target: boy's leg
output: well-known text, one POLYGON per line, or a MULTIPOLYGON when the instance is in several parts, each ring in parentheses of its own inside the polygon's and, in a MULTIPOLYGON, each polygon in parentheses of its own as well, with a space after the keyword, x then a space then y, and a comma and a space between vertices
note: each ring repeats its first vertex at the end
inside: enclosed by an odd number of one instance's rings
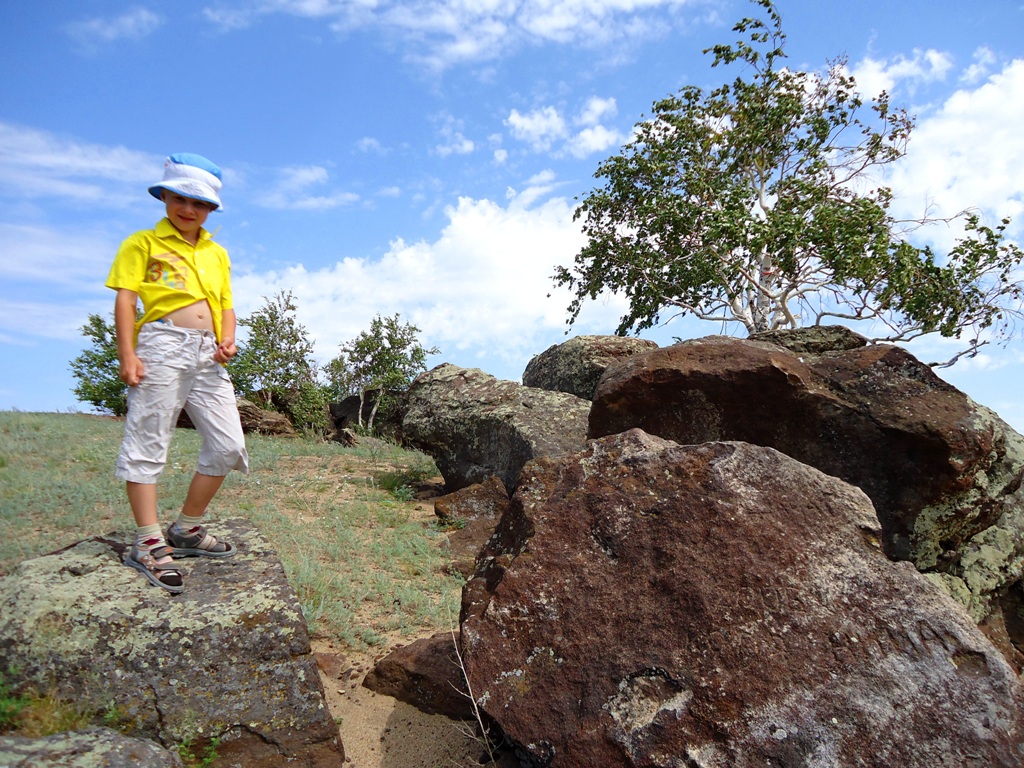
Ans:
POLYGON ((137 528, 135 541, 126 563, 143 573, 153 583, 175 593, 183 590, 181 574, 173 568, 171 552, 159 527, 156 483, 165 463, 177 414, 184 400, 181 371, 168 363, 181 341, 148 325, 141 330, 136 352, 146 365, 146 375, 139 385, 129 389, 128 400, 129 405, 124 437, 117 463, 116 475, 126 481, 126 491, 137 528))
POLYGON ((233 387, 226 370, 211 359, 216 346, 211 337, 203 343, 210 345, 201 355, 204 361, 193 373, 185 409, 203 440, 198 459, 198 465, 180 516, 167 532, 177 555, 230 556, 235 550, 229 545, 208 534, 201 525, 209 504, 221 486, 227 473, 233 469, 248 472, 248 459, 233 387))
POLYGON ((174 568, 171 550, 166 541, 158 522, 156 485, 127 482, 126 487, 129 500, 137 526, 135 541, 125 563, 141 572, 154 584, 175 593, 183 590, 183 580, 180 572, 174 568))
POLYGON ((221 541, 207 532, 202 523, 207 507, 224 481, 224 476, 205 475, 197 472, 193 477, 182 511, 177 520, 167 529, 167 538, 173 546, 177 556, 199 556, 228 557, 234 553, 234 548, 226 542, 221 541))

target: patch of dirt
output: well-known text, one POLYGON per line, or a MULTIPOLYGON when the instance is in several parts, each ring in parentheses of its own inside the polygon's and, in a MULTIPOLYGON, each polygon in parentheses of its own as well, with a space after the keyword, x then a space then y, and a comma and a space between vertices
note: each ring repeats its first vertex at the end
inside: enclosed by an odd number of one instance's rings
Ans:
MULTIPOLYGON (((313 641, 329 709, 339 726, 346 756, 345 765, 354 768, 469 768, 488 764, 484 745, 477 736, 473 723, 452 720, 441 715, 428 715, 407 704, 364 688, 361 683, 375 663, 392 650, 394 645, 373 655, 340 655, 325 641, 313 641)), ((406 644, 417 638, 403 638, 400 644, 406 644)))

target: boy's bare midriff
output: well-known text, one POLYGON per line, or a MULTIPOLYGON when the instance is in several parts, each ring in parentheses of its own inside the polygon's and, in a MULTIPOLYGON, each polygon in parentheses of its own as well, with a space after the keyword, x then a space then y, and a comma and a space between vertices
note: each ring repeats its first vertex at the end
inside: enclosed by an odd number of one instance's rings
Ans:
POLYGON ((169 320, 177 327, 213 331, 214 328, 211 309, 207 301, 203 299, 193 304, 176 310, 167 314, 165 318, 169 320))

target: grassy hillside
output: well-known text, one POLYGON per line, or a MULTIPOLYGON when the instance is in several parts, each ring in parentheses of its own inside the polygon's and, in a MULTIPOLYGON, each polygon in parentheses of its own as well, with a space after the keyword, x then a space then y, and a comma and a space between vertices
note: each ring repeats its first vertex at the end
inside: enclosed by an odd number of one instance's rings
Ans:
MULTIPOLYGON (((414 485, 437 474, 430 457, 367 438, 351 449, 328 443, 251 435, 246 437, 252 465, 249 476, 232 473, 209 509, 214 532, 217 516, 240 515, 250 519, 276 548, 301 601, 312 633, 355 651, 364 651, 392 637, 448 628, 458 613, 460 582, 442 572, 446 562, 438 547, 444 536, 434 525, 431 505, 413 499, 414 485)), ((121 420, 81 414, 40 414, 0 411, 0 577, 22 560, 58 549, 90 536, 135 530, 122 483, 112 475, 123 427, 121 420)), ((161 485, 161 523, 166 524, 175 518, 194 470, 200 439, 192 430, 177 430, 161 485)))

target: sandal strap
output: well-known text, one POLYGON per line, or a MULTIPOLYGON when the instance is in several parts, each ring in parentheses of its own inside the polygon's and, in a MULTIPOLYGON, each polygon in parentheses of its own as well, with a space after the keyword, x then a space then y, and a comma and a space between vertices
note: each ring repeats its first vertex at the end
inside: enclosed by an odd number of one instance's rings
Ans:
POLYGON ((148 550, 148 554, 152 556, 154 560, 159 560, 164 558, 173 556, 173 551, 170 546, 164 544, 148 550))
POLYGON ((196 549, 208 551, 223 551, 218 549, 218 545, 228 550, 228 545, 227 545, 208 532, 205 526, 199 525, 189 531, 179 534, 171 532, 172 542, 180 548, 196 549))

